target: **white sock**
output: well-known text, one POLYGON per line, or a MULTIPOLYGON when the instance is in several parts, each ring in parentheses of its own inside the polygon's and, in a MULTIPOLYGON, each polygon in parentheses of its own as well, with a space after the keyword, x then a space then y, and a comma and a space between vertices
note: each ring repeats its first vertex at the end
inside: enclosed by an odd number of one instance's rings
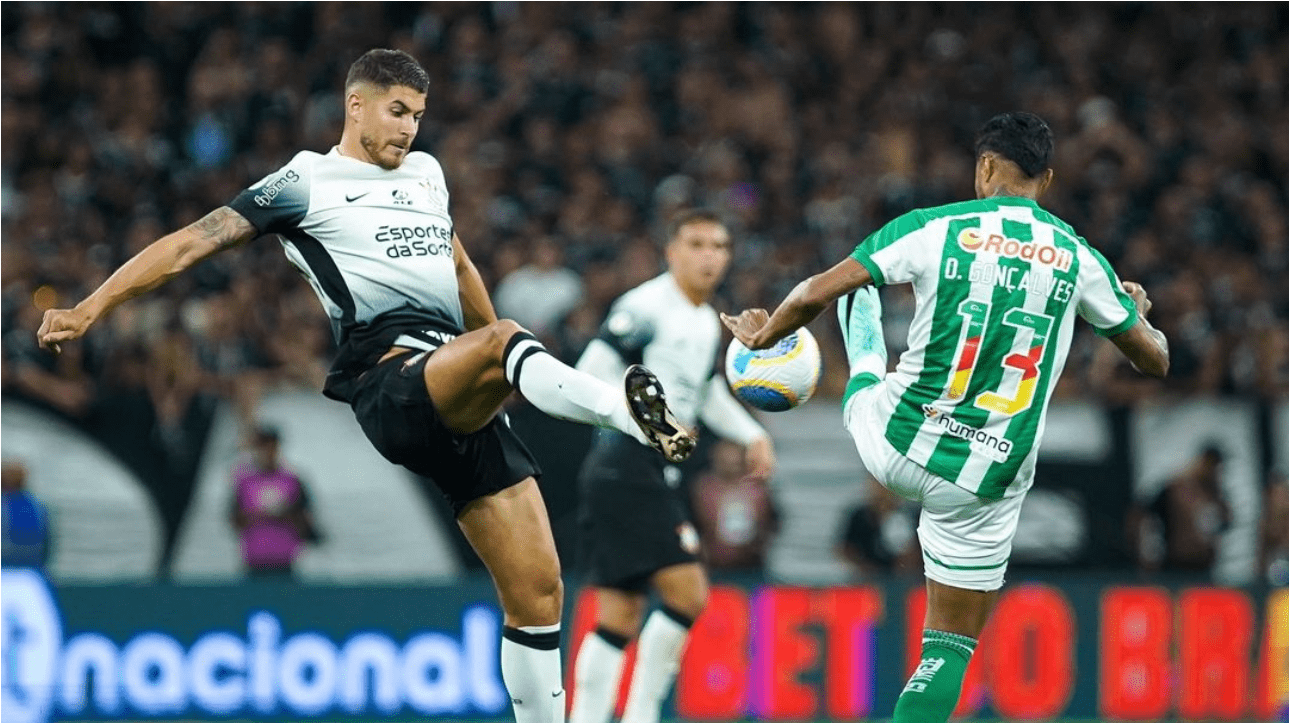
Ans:
POLYGON ((576 686, 570 716, 570 722, 608 722, 612 719, 621 678, 624 656, 624 649, 605 639, 595 630, 585 636, 579 648, 575 669, 576 686))
POLYGON ((560 624, 515 628, 504 626, 500 660, 502 677, 511 698, 516 722, 565 722, 565 702, 559 646, 560 624))
POLYGON ((546 414, 562 419, 616 429, 648 445, 648 440, 628 411, 624 390, 564 364, 550 354, 531 334, 521 332, 514 335, 507 344, 503 357, 504 372, 507 380, 531 403, 546 414))
POLYGON ((656 609, 648 618, 639 639, 634 671, 622 722, 660 722, 662 702, 668 694, 678 670, 681 657, 692 621, 677 613, 656 609))

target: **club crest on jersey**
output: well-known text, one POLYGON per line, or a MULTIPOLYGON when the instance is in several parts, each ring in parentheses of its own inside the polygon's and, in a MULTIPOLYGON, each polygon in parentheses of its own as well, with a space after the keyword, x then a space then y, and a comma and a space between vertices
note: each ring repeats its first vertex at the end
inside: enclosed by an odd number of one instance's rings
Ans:
POLYGON ((423 179, 418 183, 424 192, 427 199, 432 203, 446 205, 448 200, 448 193, 447 189, 435 183, 428 179, 423 179))
POLYGON ((994 253, 1005 258, 1019 259, 1040 264, 1061 271, 1070 271, 1073 257, 1070 251, 1052 245, 1033 242, 1025 242, 995 234, 985 235, 977 228, 962 229, 957 238, 957 242, 960 248, 969 253, 976 254, 980 252, 994 253))

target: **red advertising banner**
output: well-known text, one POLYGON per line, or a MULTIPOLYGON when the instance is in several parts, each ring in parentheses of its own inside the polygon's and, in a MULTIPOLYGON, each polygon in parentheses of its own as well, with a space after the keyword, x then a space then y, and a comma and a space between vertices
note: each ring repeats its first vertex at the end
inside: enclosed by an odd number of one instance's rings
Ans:
MULTIPOLYGON (((1287 718, 1287 602, 1284 588, 1262 595, 1238 589, 1112 586, 1078 587, 1029 583, 1005 588, 969 667, 956 716, 1035 721, 1074 716, 1126 721, 1176 718, 1216 721, 1287 718)), ((891 593, 875 587, 816 588, 767 586, 752 589, 715 585, 707 610, 695 624, 677 681, 674 704, 679 719, 709 721, 753 719, 767 721, 851 720, 888 717, 902 683, 918 663, 926 594, 920 585, 907 587, 898 606, 887 604, 891 593)), ((573 671, 578 641, 595 626, 595 600, 583 595, 576 600, 567 671, 573 671)), ((618 704, 621 712, 632 662, 629 657, 618 704)))

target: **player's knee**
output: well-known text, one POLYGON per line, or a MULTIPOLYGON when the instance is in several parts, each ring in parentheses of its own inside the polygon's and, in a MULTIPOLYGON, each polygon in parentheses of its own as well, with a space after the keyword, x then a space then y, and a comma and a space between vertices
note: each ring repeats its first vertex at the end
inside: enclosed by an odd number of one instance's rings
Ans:
POLYGON ((512 319, 499 319, 485 328, 489 334, 489 341, 499 361, 507 345, 515 334, 528 331, 512 319))
POLYGON ((634 637, 639 630, 644 617, 648 601, 644 596, 631 595, 624 597, 620 597, 611 604, 607 603, 604 598, 600 598, 597 614, 597 626, 628 638, 634 637))
POLYGON ((533 339, 528 331, 516 322, 509 319, 501 319, 483 328, 488 332, 487 345, 491 361, 505 376, 508 382, 515 386, 519 368, 519 361, 525 358, 533 348, 532 344, 521 344, 525 339, 533 339))
POLYGON ((670 591, 663 601, 665 605, 679 613, 684 615, 692 620, 697 618, 705 608, 709 597, 709 587, 705 579, 689 585, 670 591))
POLYGON ((559 622, 563 607, 563 584, 558 567, 553 570, 534 575, 527 576, 522 583, 522 590, 515 596, 511 597, 513 610, 507 610, 507 614, 521 625, 549 625, 559 622))
POLYGON ((535 589, 533 600, 534 615, 549 623, 559 622, 562 613, 564 589, 562 581, 557 573, 548 580, 539 581, 535 589))

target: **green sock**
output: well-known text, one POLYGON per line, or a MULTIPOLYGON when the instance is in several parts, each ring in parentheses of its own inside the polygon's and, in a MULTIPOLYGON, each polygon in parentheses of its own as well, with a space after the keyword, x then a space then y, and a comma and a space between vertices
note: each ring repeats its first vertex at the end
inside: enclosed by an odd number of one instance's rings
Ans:
POLYGON ((933 630, 924 630, 920 663, 896 702, 892 722, 943 722, 948 721, 957 703, 967 666, 978 641, 970 637, 933 630))

